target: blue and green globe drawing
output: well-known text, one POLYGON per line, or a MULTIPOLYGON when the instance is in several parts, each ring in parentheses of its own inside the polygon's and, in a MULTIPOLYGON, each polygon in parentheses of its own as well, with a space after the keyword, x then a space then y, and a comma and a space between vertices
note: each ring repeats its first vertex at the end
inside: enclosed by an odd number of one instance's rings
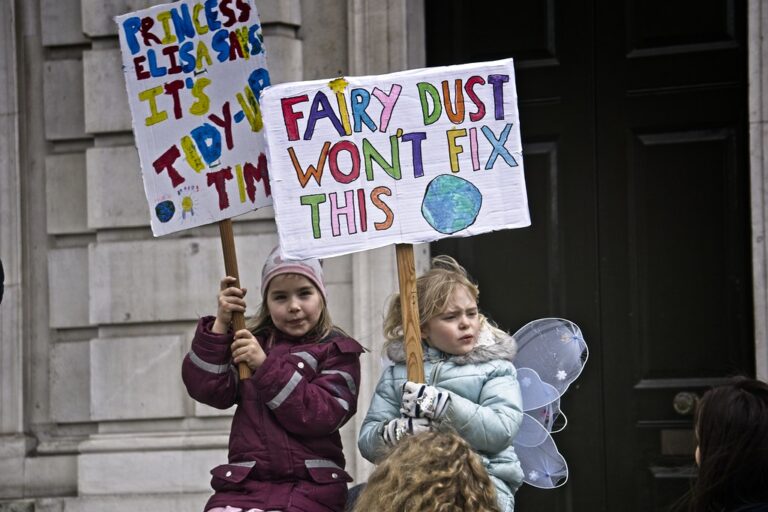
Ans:
POLYGON ((155 206, 155 212, 157 217, 160 222, 164 223, 168 222, 172 219, 175 214, 175 206, 173 202, 169 200, 166 200, 159 203, 155 206))
POLYGON ((429 183, 425 192, 421 210, 424 218, 436 231, 445 234, 452 234, 467 228, 474 223, 480 210, 482 202, 482 195, 477 187, 468 181, 457 176, 447 174, 438 176, 429 183))

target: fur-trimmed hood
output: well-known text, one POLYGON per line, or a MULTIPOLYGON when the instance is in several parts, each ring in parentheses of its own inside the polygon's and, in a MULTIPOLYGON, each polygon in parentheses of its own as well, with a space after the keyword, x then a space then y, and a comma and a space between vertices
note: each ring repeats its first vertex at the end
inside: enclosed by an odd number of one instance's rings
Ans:
MULTIPOLYGON (((517 344, 514 337, 497 328, 490 326, 487 322, 483 322, 478 337, 478 341, 473 349, 469 353, 462 355, 450 355, 429 346, 422 341, 425 359, 446 359, 458 365, 475 364, 487 362, 493 360, 507 360, 512 362, 517 352, 517 344)), ((403 340, 396 340, 387 345, 386 356, 395 363, 404 363, 406 359, 403 340)))

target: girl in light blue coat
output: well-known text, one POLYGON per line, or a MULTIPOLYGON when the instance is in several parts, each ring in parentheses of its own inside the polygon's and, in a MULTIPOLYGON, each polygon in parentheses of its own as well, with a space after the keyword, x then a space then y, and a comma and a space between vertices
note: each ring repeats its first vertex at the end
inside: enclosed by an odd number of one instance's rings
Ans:
POLYGON ((516 353, 515 339, 492 325, 478 310, 479 288, 470 281, 464 269, 454 259, 447 256, 433 258, 431 270, 417 279, 417 288, 426 384, 407 381, 399 296, 391 300, 385 320, 386 354, 395 364, 386 369, 379 382, 360 432, 358 445, 363 456, 375 464, 404 436, 428 430, 453 430, 466 440, 481 457, 496 487, 498 503, 502 512, 514 510, 514 494, 523 481, 523 472, 512 444, 523 418, 522 401, 515 368, 512 361, 516 353))

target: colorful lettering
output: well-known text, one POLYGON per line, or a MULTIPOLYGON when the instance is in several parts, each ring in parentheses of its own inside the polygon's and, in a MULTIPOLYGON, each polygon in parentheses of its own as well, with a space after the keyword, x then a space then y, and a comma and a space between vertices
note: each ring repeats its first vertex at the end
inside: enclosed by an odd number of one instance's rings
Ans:
POLYGON ((325 194, 315 194, 311 195, 303 196, 300 199, 300 204, 306 206, 310 206, 311 210, 311 221, 313 234, 313 238, 317 239, 321 237, 319 205, 325 202, 326 198, 325 194))
POLYGON ((501 156, 510 168, 519 165, 504 145, 508 137, 513 124, 508 122, 497 140, 492 130, 486 126, 482 126, 482 132, 493 146, 493 150, 487 161, 485 168, 487 170, 492 168, 498 156, 501 156))
POLYGON ((354 193, 351 189, 344 192, 345 204, 340 206, 337 199, 338 195, 334 192, 329 194, 331 211, 331 222, 332 234, 335 238, 341 235, 339 216, 345 216, 347 223, 347 232, 354 235, 357 231, 355 224, 354 203, 354 193))
POLYGON ((325 163, 331 144, 330 142, 325 142, 318 160, 317 166, 310 165, 305 172, 300 164, 293 148, 289 146, 288 151, 300 184, 302 188, 305 188, 310 176, 314 178, 317 185, 321 185, 322 176, 325 163))
POLYGON ((465 137, 467 134, 467 130, 462 128, 463 129, 451 129, 447 131, 448 146, 449 150, 451 171, 455 173, 459 172, 458 154, 463 153, 463 147, 455 142, 458 137, 465 137))
POLYGON ((437 121, 442 113, 442 109, 438 91, 432 84, 425 82, 421 82, 417 84, 422 111, 424 125, 427 126, 437 121), (429 110, 428 97, 431 98, 432 106, 431 113, 429 110))
POLYGON ((374 88, 372 93, 381 103, 383 107, 381 114, 379 123, 381 132, 385 132, 389 124, 395 106, 402 90, 402 86, 397 84, 393 84, 390 89, 390 93, 385 93, 378 88, 374 88))

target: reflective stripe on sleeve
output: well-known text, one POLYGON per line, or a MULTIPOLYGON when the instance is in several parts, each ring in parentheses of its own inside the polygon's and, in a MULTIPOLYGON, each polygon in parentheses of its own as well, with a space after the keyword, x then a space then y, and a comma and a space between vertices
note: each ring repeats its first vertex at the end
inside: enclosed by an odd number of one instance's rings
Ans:
POLYGON ((302 377, 298 372, 294 372, 291 378, 284 388, 276 395, 274 399, 268 402, 267 405, 270 409, 275 409, 280 406, 301 381, 302 377))
POLYGON ((310 365, 314 371, 317 371, 318 364, 317 359, 307 352, 303 351, 301 352, 297 352, 292 354, 300 358, 310 365))
POLYGON ((192 363, 199 368, 209 373, 217 374, 221 374, 226 372, 230 370, 231 366, 229 363, 220 365, 209 363, 200 358, 194 351, 190 350, 189 357, 192 363))
POLYGON ((354 397, 357 395, 357 391, 355 383, 353 377, 348 373, 343 371, 335 370, 325 370, 320 373, 323 374, 337 374, 341 376, 345 379, 347 386, 354 397))
POLYGON ((341 398, 336 398, 336 399, 341 405, 344 409, 344 410, 349 411, 349 403, 345 400, 341 398))

